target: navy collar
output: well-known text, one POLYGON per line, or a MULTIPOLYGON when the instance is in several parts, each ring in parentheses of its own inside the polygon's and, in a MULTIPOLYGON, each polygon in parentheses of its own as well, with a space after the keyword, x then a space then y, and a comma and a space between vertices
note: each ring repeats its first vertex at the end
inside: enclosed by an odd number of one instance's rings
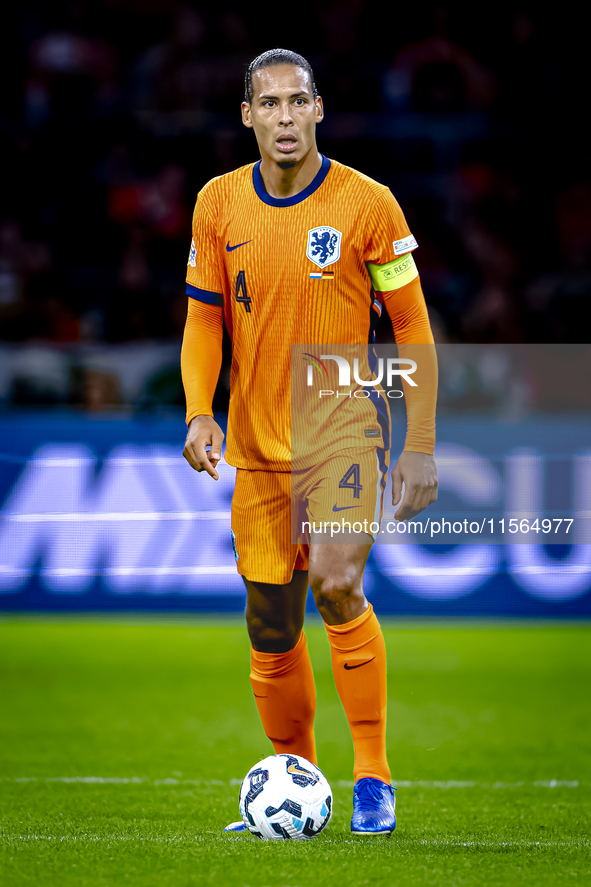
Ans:
POLYGON ((253 186, 258 197, 266 204, 275 207, 287 207, 295 205, 303 201, 317 190, 323 182, 327 175, 331 165, 331 161, 322 154, 322 161, 321 166, 315 177, 305 189, 292 197, 284 198, 276 198, 269 195, 265 188, 260 171, 261 159, 254 165, 253 172, 253 186))

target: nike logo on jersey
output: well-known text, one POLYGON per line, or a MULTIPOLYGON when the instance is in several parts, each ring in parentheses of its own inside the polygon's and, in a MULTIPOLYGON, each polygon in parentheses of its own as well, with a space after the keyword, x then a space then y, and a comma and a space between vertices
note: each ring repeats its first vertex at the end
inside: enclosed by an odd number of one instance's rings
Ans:
POLYGON ((349 506, 339 507, 335 504, 334 506, 333 504, 333 512, 338 512, 343 510, 347 510, 353 508, 357 508, 362 507, 361 505, 353 506, 349 506))
POLYGON ((237 244, 238 245, 230 246, 229 240, 226 247, 226 252, 230 252, 234 250, 251 242, 253 241, 251 240, 245 242, 237 244))
POLYGON ((373 658, 365 661, 355 665, 348 665, 346 662, 344 665, 345 670, 350 670, 358 668, 364 665, 369 663, 375 659, 375 657, 371 657, 373 658))

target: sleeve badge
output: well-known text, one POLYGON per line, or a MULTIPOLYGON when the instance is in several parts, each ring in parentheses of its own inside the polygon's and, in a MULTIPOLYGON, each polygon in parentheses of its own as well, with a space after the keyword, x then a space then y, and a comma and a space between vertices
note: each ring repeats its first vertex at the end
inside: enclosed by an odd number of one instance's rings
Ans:
POLYGON ((196 267, 196 245, 194 239, 192 237, 190 252, 188 262, 187 264, 192 267, 196 267))
POLYGON ((418 247, 418 243, 412 234, 407 237, 393 242, 394 254, 398 256, 412 251, 418 247))

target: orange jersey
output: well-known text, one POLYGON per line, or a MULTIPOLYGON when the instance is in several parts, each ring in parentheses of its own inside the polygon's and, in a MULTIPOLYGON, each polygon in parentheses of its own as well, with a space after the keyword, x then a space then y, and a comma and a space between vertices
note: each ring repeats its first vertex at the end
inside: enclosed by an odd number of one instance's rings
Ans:
MULTIPOLYGON (((387 265, 417 247, 401 210, 388 188, 339 163, 323 158, 321 168, 308 187, 292 198, 276 199, 266 192, 260 172, 260 161, 210 181, 199 193, 193 218, 193 237, 187 275, 187 294, 200 302, 223 306, 224 321, 232 339, 233 351, 226 460, 238 468, 290 471, 292 466, 291 439, 291 344, 367 344, 378 305, 366 264, 387 265)), ((389 445, 383 438, 384 425, 379 426, 375 403, 357 404, 354 417, 345 401, 329 404, 327 399, 321 407, 331 413, 331 437, 340 441, 340 447, 389 445), (353 420, 362 428, 360 440, 341 438, 353 420), (363 428, 379 428, 379 436, 364 437, 363 428)))

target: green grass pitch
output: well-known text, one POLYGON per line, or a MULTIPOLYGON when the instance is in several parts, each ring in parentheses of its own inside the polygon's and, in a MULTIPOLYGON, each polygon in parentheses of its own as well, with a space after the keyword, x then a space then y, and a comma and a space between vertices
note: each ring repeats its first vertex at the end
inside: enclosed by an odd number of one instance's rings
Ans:
POLYGON ((398 827, 392 838, 353 838, 348 830, 351 811, 352 745, 331 675, 328 644, 321 624, 311 622, 307 631, 318 687, 317 737, 320 763, 334 790, 334 817, 327 831, 313 842, 262 842, 250 836, 222 836, 221 828, 238 817, 238 785, 248 768, 272 751, 260 727, 248 680, 248 641, 240 621, 90 617, 32 618, 4 617, 0 624, 0 885, 44 887, 150 885, 217 885, 221 887, 301 887, 379 885, 550 885, 591 883, 590 826, 591 796, 590 739, 591 625, 558 625, 384 623, 389 662, 389 757, 397 792, 398 827))

